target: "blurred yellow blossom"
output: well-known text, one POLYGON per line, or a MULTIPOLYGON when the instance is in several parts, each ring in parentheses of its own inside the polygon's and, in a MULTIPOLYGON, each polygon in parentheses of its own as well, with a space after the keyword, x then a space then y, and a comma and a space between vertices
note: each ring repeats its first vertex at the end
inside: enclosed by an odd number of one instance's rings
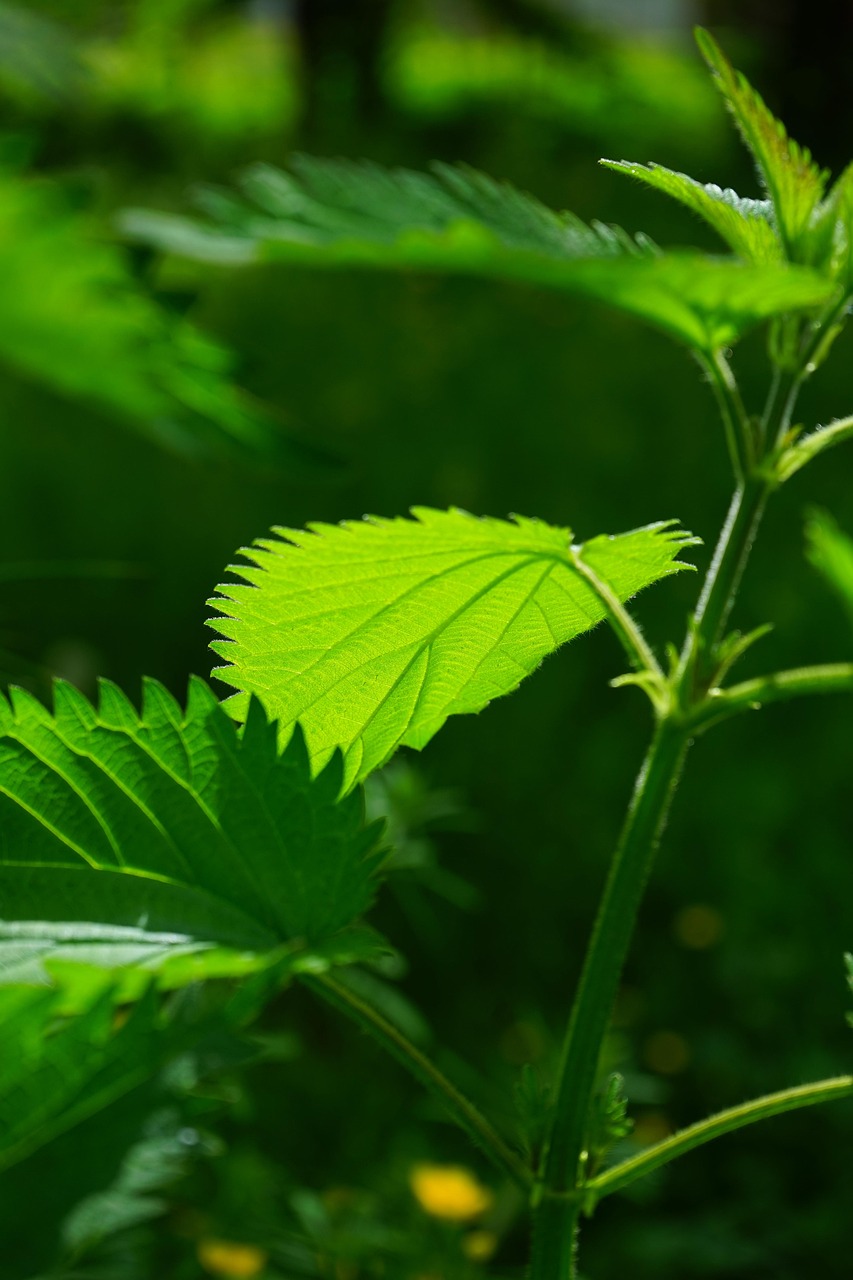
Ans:
POLYGON ((492 1232, 481 1230, 476 1230, 467 1234, 463 1240, 462 1249, 466 1257, 474 1261, 487 1261, 495 1252, 498 1241, 497 1236, 492 1232))
POLYGON ((198 1256, 200 1264, 212 1275, 223 1277, 227 1280, 251 1280, 260 1275, 266 1266, 268 1255, 265 1251, 254 1245, 214 1239, 205 1239, 198 1244, 198 1256))
POLYGON ((492 1193, 480 1183, 472 1173, 462 1166, 423 1164, 413 1166, 410 1176, 410 1183, 413 1193, 423 1209, 433 1216, 451 1221, 464 1222, 477 1216, 489 1208, 493 1201, 492 1193))

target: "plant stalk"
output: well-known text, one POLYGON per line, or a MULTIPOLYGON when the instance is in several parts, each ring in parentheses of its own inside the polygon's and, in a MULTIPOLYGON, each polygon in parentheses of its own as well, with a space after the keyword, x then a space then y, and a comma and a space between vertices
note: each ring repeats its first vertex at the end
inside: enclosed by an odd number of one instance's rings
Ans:
POLYGON ((363 1030, 367 1032, 417 1079, 419 1083, 441 1103, 460 1126, 497 1167, 519 1185, 529 1190, 533 1181, 533 1175, 520 1156, 513 1151, 474 1104, 450 1081, 426 1055, 376 1009, 341 982, 327 975, 302 975, 299 979, 310 989, 352 1020, 363 1030))
POLYGON ((803 367, 776 376, 759 429, 754 430, 746 416, 734 376, 721 353, 709 367, 718 396, 730 445, 737 486, 683 646, 679 666, 671 681, 676 706, 659 714, 655 734, 639 776, 589 944, 563 1050, 550 1135, 543 1165, 542 1184, 534 1204, 533 1245, 530 1280, 575 1280, 578 1225, 584 1202, 586 1133, 602 1047, 645 886, 691 740, 691 713, 704 701, 718 663, 718 651, 775 477, 756 454, 761 442, 768 453, 786 433, 803 375, 803 367))
POLYGON ((599 1059, 641 899, 690 740, 679 724, 664 718, 658 725, 638 780, 598 913, 575 1001, 563 1053, 551 1132, 543 1170, 544 1192, 535 1212, 531 1280, 566 1280, 574 1275, 574 1241, 582 1199, 583 1168, 589 1108, 596 1082, 599 1059))
POLYGON ((705 702, 699 705, 689 721, 691 731, 699 733, 733 716, 752 710, 757 710, 770 703, 786 701, 796 697, 836 693, 853 693, 853 663, 839 663, 785 670, 748 680, 724 689, 711 690, 705 702))
POLYGON ((764 1119, 828 1101, 853 1096, 853 1076, 847 1075, 778 1091, 728 1109, 688 1127, 607 1170, 590 1181, 586 1190, 594 1202, 625 1187, 701 1145, 764 1119))

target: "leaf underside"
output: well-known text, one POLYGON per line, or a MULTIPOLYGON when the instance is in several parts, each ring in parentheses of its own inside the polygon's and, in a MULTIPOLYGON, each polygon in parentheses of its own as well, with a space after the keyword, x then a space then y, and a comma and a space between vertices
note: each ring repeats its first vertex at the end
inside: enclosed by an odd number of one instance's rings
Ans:
POLYGON ((669 524, 658 524, 616 537, 601 537, 572 549, 570 531, 529 519, 478 519, 464 512, 415 508, 414 519, 373 519, 336 526, 314 524, 306 531, 280 529, 241 553, 251 563, 232 568, 245 581, 222 584, 211 603, 224 615, 209 622, 224 638, 210 646, 230 664, 216 670, 217 677, 242 692, 225 703, 239 719, 245 712, 247 695, 256 694, 286 734, 298 720, 305 734, 313 767, 321 769, 337 746, 344 752, 345 785, 351 785, 384 763, 399 745, 422 749, 450 715, 479 711, 495 698, 511 692, 551 651, 602 621, 607 609, 573 562, 578 554, 622 601, 659 579, 688 567, 674 559, 689 537, 669 524))
POLYGON ((212 192, 205 202, 211 222, 132 210, 123 219, 127 235, 187 257, 228 264, 279 259, 316 267, 402 268, 457 273, 523 282, 596 299, 645 320, 693 348, 708 351, 731 342, 756 323, 779 313, 820 305, 832 288, 812 272, 775 263, 749 264, 692 253, 659 254, 645 239, 599 224, 587 225, 570 213, 556 213, 532 197, 463 166, 435 165, 431 174, 384 170, 372 164, 295 158, 290 174, 259 165, 244 177, 242 199, 212 192))
POLYGON ((682 173, 676 172, 657 164, 646 165, 633 162, 602 160, 602 164, 611 170, 629 175, 649 186, 670 196, 699 216, 718 233, 735 254, 747 261, 759 264, 779 263, 783 258, 783 250, 774 227, 771 201, 740 197, 733 190, 712 184, 703 184, 682 173))
MULTIPOLYGON (((341 767, 339 758, 313 778, 301 734, 295 733, 284 751, 257 701, 240 732, 203 681, 192 679, 186 711, 157 683, 146 682, 141 716, 114 685, 103 681, 97 710, 71 685, 56 683, 53 716, 28 694, 14 690, 10 701, 0 698, 0 982, 46 980, 50 966, 69 961, 159 971, 169 986, 204 977, 243 974, 306 948, 335 955, 338 937, 345 953, 348 928, 371 902, 377 865, 376 826, 365 828, 360 794, 340 799, 341 767)), ((364 937, 353 931, 354 950, 363 950, 364 937)))

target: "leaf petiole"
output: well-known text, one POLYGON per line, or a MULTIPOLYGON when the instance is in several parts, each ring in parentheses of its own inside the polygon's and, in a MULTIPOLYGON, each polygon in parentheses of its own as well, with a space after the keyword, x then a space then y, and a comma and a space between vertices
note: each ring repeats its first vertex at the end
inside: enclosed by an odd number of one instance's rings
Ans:
POLYGON ((535 1176, 518 1154, 511 1149, 482 1113, 439 1069, 436 1064, 375 1008, 343 983, 327 975, 303 975, 299 976, 303 984, 339 1011, 345 1014, 374 1039, 412 1074, 424 1088, 438 1100, 478 1147, 491 1159, 492 1163, 526 1191, 532 1188, 535 1176))
POLYGON ((747 711, 760 709, 766 704, 814 694, 853 693, 853 663, 819 665, 782 671, 752 679, 725 689, 712 689, 705 701, 698 706, 689 720, 690 732, 701 732, 733 716, 747 711))
POLYGON ((761 1120, 820 1103, 853 1095, 853 1076, 847 1075, 791 1088, 757 1098, 728 1109, 686 1128, 629 1159, 621 1162, 588 1182, 585 1189, 589 1196, 588 1207, 590 1211, 604 1197, 618 1191, 699 1146, 761 1120))

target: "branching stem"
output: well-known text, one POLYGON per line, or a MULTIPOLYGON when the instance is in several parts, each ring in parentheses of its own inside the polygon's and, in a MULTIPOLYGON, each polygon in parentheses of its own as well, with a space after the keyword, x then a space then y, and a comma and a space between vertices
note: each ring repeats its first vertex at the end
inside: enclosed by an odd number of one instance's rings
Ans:
POLYGON ((645 672, 663 681, 664 675, 638 624, 607 583, 603 581, 583 559, 578 548, 572 547, 570 551, 573 565, 601 600, 608 612, 608 620, 620 641, 634 670, 645 672))
POLYGON ((691 731, 698 733, 735 715, 752 710, 757 710, 770 703, 789 700, 801 696, 836 693, 853 693, 853 663, 828 664, 782 671, 743 682, 725 689, 713 689, 706 700, 696 708, 689 722, 691 731))
POLYGON ((761 1097, 728 1109, 686 1128, 599 1175, 588 1183, 586 1189, 592 1203, 625 1187, 701 1145, 764 1119, 827 1101, 853 1096, 853 1076, 847 1075, 787 1089, 761 1097))

